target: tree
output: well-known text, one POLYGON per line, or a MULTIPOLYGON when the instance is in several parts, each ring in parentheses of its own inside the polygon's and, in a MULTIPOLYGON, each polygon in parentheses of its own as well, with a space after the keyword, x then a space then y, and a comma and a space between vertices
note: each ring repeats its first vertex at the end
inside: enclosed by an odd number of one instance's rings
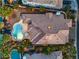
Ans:
POLYGON ((70 19, 74 20, 75 18, 74 12, 72 12, 71 7, 72 6, 68 5, 63 8, 65 9, 63 9, 66 14, 68 19, 70 19))
POLYGON ((30 46, 31 44, 31 43, 28 39, 24 39, 24 40, 20 42, 17 42, 13 45, 16 45, 12 48, 19 49, 17 50, 21 53, 24 53, 24 48, 26 48, 30 46))
POLYGON ((2 4, 2 0, 0 0, 0 6, 2 4))
POLYGON ((4 50, 3 48, 3 55, 5 59, 8 59, 9 57, 10 52, 9 51, 7 47, 6 46, 4 50))
POLYGON ((70 11, 71 10, 71 6, 69 5, 68 5, 63 8, 64 12, 70 11))
POLYGON ((4 7, 0 7, 0 14, 5 17, 10 15, 12 11, 12 8, 11 8, 7 6, 2 6, 4 7))
POLYGON ((48 47, 44 47, 43 49, 43 53, 47 55, 53 52, 54 51, 52 47, 46 46, 48 47))
POLYGON ((0 0, 1 3, 3 1, 1 0, 0 0))
POLYGON ((40 6, 40 12, 45 12, 46 10, 44 6, 40 6))
POLYGON ((71 47, 70 51, 71 53, 70 52, 71 56, 75 57, 73 56, 76 56, 76 52, 77 52, 75 47, 71 47))
POLYGON ((3 40, 0 40, 0 50, 3 46, 3 40))
POLYGON ((19 6, 19 4, 14 4, 13 7, 15 9, 17 9, 19 6))
POLYGON ((35 10, 34 6, 29 6, 31 7, 27 7, 29 8, 30 12, 34 12, 35 10))
POLYGON ((4 23, 2 22, 0 22, 0 28, 1 30, 4 26, 4 23))
POLYGON ((11 36, 7 34, 4 34, 3 37, 4 43, 8 42, 11 38, 11 36))
POLYGON ((1 50, 0 53, 0 59, 3 59, 3 54, 1 50))

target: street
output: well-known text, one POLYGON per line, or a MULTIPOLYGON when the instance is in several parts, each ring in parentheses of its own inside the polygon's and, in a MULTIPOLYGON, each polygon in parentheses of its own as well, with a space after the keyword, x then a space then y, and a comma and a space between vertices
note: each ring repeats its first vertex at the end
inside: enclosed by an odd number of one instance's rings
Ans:
MULTIPOLYGON (((78 53, 77 51, 78 55, 78 59, 79 59, 79 12, 78 14, 77 25, 77 47, 78 53)), ((77 0, 78 6, 78 13, 79 11, 79 0, 77 0)))
MULTIPOLYGON (((78 19, 77 24, 77 45, 78 55, 78 59, 79 59, 79 12, 78 14, 78 18, 77 21, 78 19)), ((79 0, 77 0, 78 4, 79 2, 79 0)), ((79 4, 78 5, 78 10, 79 8, 79 4)))
POLYGON ((77 43, 78 55, 78 59, 79 57, 79 18, 78 16, 77 28, 77 43))

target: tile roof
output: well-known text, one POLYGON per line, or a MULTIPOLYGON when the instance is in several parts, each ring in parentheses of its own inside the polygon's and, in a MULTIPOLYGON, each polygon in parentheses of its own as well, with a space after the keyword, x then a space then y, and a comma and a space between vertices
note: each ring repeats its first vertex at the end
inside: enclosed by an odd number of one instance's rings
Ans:
POLYGON ((56 14, 51 13, 48 13, 44 14, 22 14, 21 18, 22 16, 22 19, 27 20, 27 18, 31 18, 30 19, 32 22, 31 26, 32 25, 29 30, 28 32, 31 34, 27 37, 32 41, 33 44, 46 44, 44 43, 51 44, 64 44, 68 42, 69 34, 69 27, 73 27, 70 25, 72 25, 72 21, 71 23, 68 19, 64 19, 64 16, 62 14, 59 16, 54 15, 56 14), (51 17, 50 16, 49 18, 50 14, 52 14, 51 17))

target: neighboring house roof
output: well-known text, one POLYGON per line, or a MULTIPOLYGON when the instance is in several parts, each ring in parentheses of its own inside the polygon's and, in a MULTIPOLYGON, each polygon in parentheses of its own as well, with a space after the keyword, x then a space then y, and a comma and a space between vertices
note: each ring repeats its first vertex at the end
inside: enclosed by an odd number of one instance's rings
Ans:
MULTIPOLYGON (((26 57, 26 59, 53 59, 51 58, 56 59, 63 59, 62 52, 61 51, 57 51, 50 54, 51 55, 46 55, 41 53, 37 54, 38 53, 33 54, 30 56, 28 57, 30 58, 26 57)), ((25 58, 25 55, 24 56, 25 58)), ((27 55, 26 54, 26 56, 27 56, 27 55)))
POLYGON ((22 2, 24 5, 28 5, 37 6, 43 6, 51 8, 58 8, 58 9, 62 8, 63 4, 63 0, 22 0, 22 2))
POLYGON ((31 40, 33 44, 46 44, 44 43, 49 44, 64 44, 68 42, 69 36, 69 28, 72 27, 72 21, 68 19, 64 19, 64 15, 62 14, 59 16, 54 15, 56 14, 50 13, 48 13, 44 14, 22 14, 23 17, 21 18, 25 20, 26 19, 27 21, 27 18, 30 18, 32 22, 31 26, 28 31, 30 33, 28 37, 25 37, 31 40))

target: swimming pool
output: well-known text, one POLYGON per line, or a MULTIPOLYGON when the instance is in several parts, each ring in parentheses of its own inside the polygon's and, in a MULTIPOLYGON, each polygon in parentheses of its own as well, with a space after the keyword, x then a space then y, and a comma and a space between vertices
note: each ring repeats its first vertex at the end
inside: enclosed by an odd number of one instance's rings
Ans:
POLYGON ((15 38, 13 39, 20 40, 23 38, 23 32, 22 34, 23 29, 21 24, 19 23, 15 23, 17 24, 14 24, 12 32, 12 36, 15 38))
POLYGON ((21 54, 17 51, 19 50, 13 49, 11 52, 10 57, 11 55, 11 59, 21 59, 21 54))
POLYGON ((37 0, 30 0, 32 1, 26 0, 21 0, 22 4, 25 5, 37 7, 41 7, 40 6, 47 8, 47 7, 51 8, 56 7, 56 1, 52 1, 46 0, 48 1, 44 0, 43 1, 37 0))
POLYGON ((0 22, 3 22, 3 20, 1 16, 0 17, 0 22))

